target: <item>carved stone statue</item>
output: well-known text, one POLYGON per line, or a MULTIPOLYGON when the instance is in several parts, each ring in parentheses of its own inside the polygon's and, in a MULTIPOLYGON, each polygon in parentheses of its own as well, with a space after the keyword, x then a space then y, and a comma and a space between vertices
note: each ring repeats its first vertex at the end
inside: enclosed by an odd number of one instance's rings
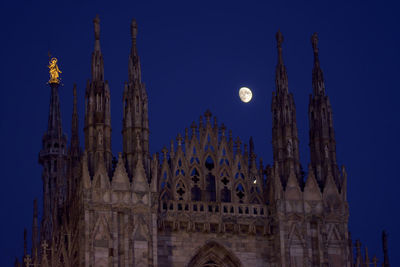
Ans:
POLYGON ((59 73, 63 73, 59 70, 57 63, 57 59, 56 58, 52 58, 49 63, 48 68, 49 68, 50 78, 49 83, 57 83, 57 85, 60 81, 59 80, 59 73))
POLYGON ((292 143, 291 139, 289 139, 287 145, 287 152, 289 157, 293 156, 292 155, 292 143))

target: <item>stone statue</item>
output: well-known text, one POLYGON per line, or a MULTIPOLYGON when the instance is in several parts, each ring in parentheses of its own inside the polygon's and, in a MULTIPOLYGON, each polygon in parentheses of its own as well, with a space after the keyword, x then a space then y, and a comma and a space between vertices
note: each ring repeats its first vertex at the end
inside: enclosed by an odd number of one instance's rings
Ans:
POLYGON ((325 158, 328 158, 329 156, 329 150, 328 145, 325 145, 324 150, 325 154, 325 158))
POLYGON ((287 152, 289 157, 293 156, 292 155, 292 143, 291 139, 289 139, 287 145, 287 152))
POLYGON ((49 63, 48 68, 49 68, 50 78, 49 83, 57 83, 57 85, 60 81, 59 80, 59 73, 63 73, 59 70, 57 63, 57 59, 56 58, 52 58, 49 63))
POLYGON ((98 14, 93 21, 94 25, 95 39, 95 40, 99 40, 100 38, 100 20, 98 14))

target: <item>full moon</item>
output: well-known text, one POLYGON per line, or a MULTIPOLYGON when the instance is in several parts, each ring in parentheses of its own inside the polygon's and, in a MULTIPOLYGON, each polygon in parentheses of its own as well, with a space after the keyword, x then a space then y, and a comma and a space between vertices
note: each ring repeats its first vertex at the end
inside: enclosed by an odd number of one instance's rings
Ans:
POLYGON ((239 92, 239 96, 242 102, 248 103, 252 98, 252 93, 250 89, 246 87, 241 87, 243 88, 240 88, 239 92))

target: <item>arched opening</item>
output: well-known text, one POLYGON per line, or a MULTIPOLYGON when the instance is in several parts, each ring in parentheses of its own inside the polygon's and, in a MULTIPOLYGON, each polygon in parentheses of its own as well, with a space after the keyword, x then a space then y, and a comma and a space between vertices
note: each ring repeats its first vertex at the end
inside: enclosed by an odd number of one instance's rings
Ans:
POLYGON ((187 267, 238 267, 242 266, 239 259, 231 252, 224 247, 215 241, 211 241, 206 243, 203 247, 200 248, 192 258, 187 265, 187 267))

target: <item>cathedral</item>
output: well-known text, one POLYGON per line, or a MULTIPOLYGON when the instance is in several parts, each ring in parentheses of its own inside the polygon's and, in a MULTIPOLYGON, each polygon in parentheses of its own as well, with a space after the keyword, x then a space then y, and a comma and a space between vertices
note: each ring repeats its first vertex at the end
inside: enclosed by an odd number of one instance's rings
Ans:
POLYGON ((62 129, 58 88, 60 84, 57 58, 50 59, 50 106, 47 129, 43 135, 39 161, 42 166, 43 198, 42 216, 39 221, 37 203, 35 199, 32 229, 32 243, 28 252, 27 233, 25 229, 23 257, 15 260, 15 267, 41 266, 131 267, 135 266, 218 267, 260 266, 271 267, 350 267, 389 266, 386 233, 382 235, 384 257, 378 261, 376 257, 369 257, 367 248, 363 249, 359 241, 353 243, 348 228, 349 208, 347 200, 347 175, 344 166, 339 167, 336 157, 336 147, 331 103, 326 93, 322 70, 320 66, 317 34, 313 34, 311 39, 314 61, 312 72, 312 89, 308 107, 309 128, 310 163, 304 172, 299 157, 299 144, 294 97, 289 91, 287 73, 282 54, 283 35, 276 33, 278 59, 271 106, 273 162, 265 165, 256 155, 252 138, 246 144, 232 137, 232 133, 208 111, 176 138, 168 147, 152 155, 149 150, 148 94, 141 78, 140 60, 136 46, 138 29, 135 19, 131 25, 131 47, 128 70, 129 78, 123 89, 123 151, 116 155, 112 154, 110 103, 110 88, 104 76, 104 64, 100 44, 100 21, 97 16, 94 20, 94 47, 91 64, 91 77, 86 86, 84 122, 84 146, 79 143, 79 135, 76 86, 73 87, 73 108, 70 142, 62 129))

